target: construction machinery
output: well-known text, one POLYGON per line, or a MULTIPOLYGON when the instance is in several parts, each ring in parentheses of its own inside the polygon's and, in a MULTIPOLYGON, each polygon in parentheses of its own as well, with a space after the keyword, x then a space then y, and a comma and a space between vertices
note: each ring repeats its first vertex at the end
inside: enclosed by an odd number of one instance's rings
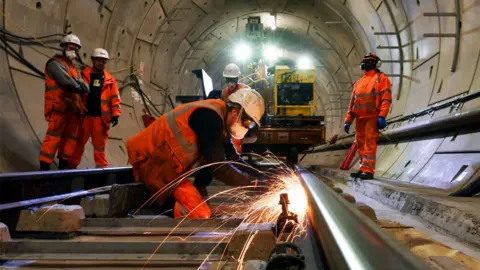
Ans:
POLYGON ((249 150, 257 152, 269 150, 278 156, 286 156, 288 161, 293 164, 297 162, 298 158, 298 152, 305 150, 314 145, 325 143, 325 133, 324 116, 319 116, 315 115, 316 109, 316 88, 315 81, 316 77, 315 69, 309 69, 301 70, 282 65, 274 65, 273 88, 259 90, 264 96, 267 105, 267 110, 264 116, 261 127, 257 133, 258 140, 253 144, 248 144, 244 146, 244 150, 249 150))

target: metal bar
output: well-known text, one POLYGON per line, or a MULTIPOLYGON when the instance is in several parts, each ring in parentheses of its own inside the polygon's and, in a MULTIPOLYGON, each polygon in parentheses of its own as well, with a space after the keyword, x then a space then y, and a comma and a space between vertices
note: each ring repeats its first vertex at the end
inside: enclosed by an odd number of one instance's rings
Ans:
POLYGON ((396 32, 374 32, 374 35, 396 35, 396 32))
POLYGON ((330 188, 307 170, 298 166, 297 170, 309 202, 309 217, 316 239, 323 248, 329 269, 428 269, 425 264, 405 247, 388 235, 377 225, 363 215, 360 211, 344 200, 330 188))
MULTIPOLYGON (((393 143, 405 140, 409 140, 422 137, 436 135, 434 134, 450 131, 460 131, 461 128, 468 127, 480 127, 480 108, 473 110, 440 117, 427 121, 412 124, 386 131, 381 133, 378 142, 383 143, 388 142, 393 143)), ((313 153, 347 149, 353 144, 355 137, 354 135, 350 135, 338 139, 336 144, 320 147, 307 152, 305 153, 313 153)), ((394 121, 398 122, 399 120, 394 121)))
MULTIPOLYGON (((423 14, 424 16, 431 17, 435 17, 452 16, 457 16, 457 13, 453 12, 437 12, 439 13, 431 12, 427 12, 423 14)), ((458 2, 458 0, 455 1, 458 2)))
POLYGON ((456 37, 457 35, 458 34, 450 33, 426 33, 422 35, 424 36, 422 37, 456 37))
POLYGON ((220 243, 212 241, 190 242, 186 241, 174 242, 169 241, 165 242, 161 245, 156 241, 134 242, 115 242, 91 241, 85 242, 57 240, 14 240, 0 242, 0 259, 12 259, 19 258, 24 260, 27 259, 62 260, 66 259, 83 260, 91 259, 96 260, 130 260, 147 260, 158 247, 156 254, 159 259, 171 258, 173 254, 180 254, 175 258, 184 260, 205 258, 210 252, 217 255, 221 254, 226 246, 226 243, 220 243), (137 255, 135 256, 122 257, 123 255, 137 255))
POLYGON ((8 210, 11 209, 27 207, 31 206, 38 205, 50 202, 64 200, 72 198, 81 197, 105 192, 110 190, 112 186, 106 186, 94 190, 88 191, 78 191, 70 193, 52 196, 42 198, 34 199, 23 201, 16 202, 3 204, 0 204, 0 211, 8 210))
POLYGON ((399 49, 402 47, 398 46, 377 46, 377 49, 399 49))
POLYGON ((329 24, 344 24, 347 22, 341 21, 327 21, 324 23, 328 25, 329 24))
POLYGON ((199 228, 212 227, 217 227, 219 226, 233 228, 239 226, 243 220, 236 219, 222 220, 196 220, 194 219, 182 221, 181 220, 166 218, 159 218, 155 216, 144 216, 140 218, 137 217, 133 218, 89 218, 84 220, 82 226, 85 229, 97 227, 108 227, 113 228, 130 227, 168 227, 173 228, 178 226, 181 227, 195 227, 199 228))
POLYGON ((26 172, 12 173, 8 173, 0 174, 0 183, 4 183, 8 182, 30 180, 36 180, 58 178, 71 178, 79 176, 99 175, 106 174, 113 174, 132 173, 132 167, 115 167, 113 168, 105 168, 87 169, 67 170, 45 171, 26 172))
MULTIPOLYGON (((402 63, 402 61, 400 60, 382 60, 383 63, 402 63)), ((403 62, 415 62, 415 60, 411 59, 405 59, 407 60, 403 60, 403 62)))
POLYGON ((455 0, 455 4, 456 24, 456 29, 455 34, 456 32, 455 41, 453 57, 453 60, 451 68, 451 72, 455 72, 458 60, 459 50, 460 45, 461 25, 461 16, 460 5, 459 0, 455 0))

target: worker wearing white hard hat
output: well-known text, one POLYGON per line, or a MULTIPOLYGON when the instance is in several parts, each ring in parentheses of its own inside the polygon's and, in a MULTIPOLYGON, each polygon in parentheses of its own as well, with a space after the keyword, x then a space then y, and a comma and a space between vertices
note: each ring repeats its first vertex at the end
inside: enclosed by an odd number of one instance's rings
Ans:
POLYGON ((226 87, 222 93, 222 100, 227 101, 229 96, 239 89, 242 88, 248 88, 248 86, 239 82, 239 77, 241 74, 239 67, 234 63, 229 63, 225 68, 223 72, 223 76, 225 80, 226 86, 226 87))
POLYGON ((84 152, 85 145, 90 137, 94 151, 94 161, 97 168, 104 168, 108 167, 108 163, 105 150, 110 126, 116 126, 121 112, 120 107, 121 100, 116 80, 105 68, 109 58, 108 52, 102 48, 95 48, 91 56, 93 67, 86 67, 82 73, 85 80, 89 85, 90 90, 88 94, 86 105, 87 111, 77 136, 77 145, 74 154, 70 160, 69 167, 73 169, 77 167, 80 163, 84 152))
POLYGON ((49 60, 45 67, 45 98, 44 111, 45 119, 49 122, 47 132, 44 140, 42 144, 39 158, 41 170, 49 170, 56 153, 59 160, 58 169, 68 169, 68 163, 75 148, 76 143, 75 138, 78 128, 81 115, 85 113, 86 109, 83 103, 83 95, 89 91, 88 86, 82 79, 81 71, 76 68, 74 63, 78 58, 78 51, 81 47, 80 39, 72 33, 64 37, 60 43, 63 53, 56 55, 49 60))
POLYGON ((126 144, 129 158, 136 181, 142 181, 152 194, 158 194, 157 202, 163 207, 162 211, 167 212, 173 208, 174 217, 178 218, 187 214, 191 218, 210 218, 211 214, 210 209, 196 186, 187 179, 180 178, 196 163, 203 159, 207 164, 212 164, 212 172, 216 179, 233 186, 251 186, 262 177, 257 171, 249 168, 236 151, 231 141, 231 136, 242 136, 250 129, 259 124, 265 108, 264 101, 261 95, 254 90, 240 89, 229 97, 227 103, 221 99, 208 99, 184 104, 163 115, 152 123, 147 128, 128 140, 126 144), (173 204, 167 204, 170 193, 173 204), (236 161, 230 164, 226 161, 236 161), (236 163, 243 163, 243 166, 236 163))

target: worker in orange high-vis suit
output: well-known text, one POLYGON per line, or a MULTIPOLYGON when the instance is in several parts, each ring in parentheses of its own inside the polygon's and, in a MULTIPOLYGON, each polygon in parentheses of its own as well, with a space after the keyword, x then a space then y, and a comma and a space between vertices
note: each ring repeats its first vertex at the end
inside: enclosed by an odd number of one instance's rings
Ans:
POLYGON ((257 171, 247 167, 245 163, 234 149, 229 136, 240 136, 259 123, 265 109, 264 101, 260 94, 254 90, 240 89, 229 97, 227 102, 220 99, 210 99, 185 104, 163 115, 142 131, 127 141, 126 145, 130 164, 132 164, 135 180, 143 182, 152 194, 156 194, 158 204, 163 205, 170 195, 175 201, 173 208, 174 217, 178 218, 187 214, 191 218, 208 218, 212 215, 210 209, 197 189, 185 176, 201 158, 209 164, 215 164, 213 173, 216 178, 228 185, 237 186, 254 186, 261 178, 257 171), (227 162, 227 158, 243 165, 238 165, 227 162))
POLYGON ((386 117, 389 111, 392 101, 391 88, 391 84, 387 76, 379 70, 381 64, 381 60, 376 54, 370 53, 363 58, 360 66, 364 73, 362 77, 354 84, 351 98, 348 110, 346 114, 344 129, 347 134, 352 122, 356 118, 356 141, 361 161, 360 171, 351 174, 352 177, 363 179, 373 179, 375 169, 377 145, 377 140, 379 136, 379 129, 386 128, 386 117))
POLYGON ((41 170, 50 170, 50 166, 57 152, 59 161, 58 169, 68 169, 68 161, 71 157, 75 149, 77 132, 80 122, 80 118, 86 109, 82 101, 84 94, 88 92, 88 85, 83 81, 80 73, 75 67, 73 62, 77 60, 78 50, 82 47, 79 38, 72 34, 64 36, 60 44, 63 50, 63 54, 55 56, 47 62, 45 69, 45 97, 44 112, 45 118, 49 123, 46 135, 42 143, 39 157, 41 170))
POLYGON ((93 68, 88 67, 82 72, 85 82, 89 84, 89 91, 86 104, 87 111, 83 120, 77 136, 77 145, 74 153, 70 161, 70 168, 77 168, 81 161, 85 145, 91 136, 92 143, 94 150, 94 161, 97 168, 104 168, 108 167, 108 163, 105 150, 106 144, 108 138, 110 125, 116 126, 121 112, 120 105, 121 101, 116 80, 110 73, 105 70, 105 66, 109 59, 108 53, 105 49, 99 48, 95 48, 91 56, 93 68))
MULTIPOLYGON (((226 87, 221 93, 221 100, 228 101, 229 96, 234 93, 240 89, 250 89, 250 87, 246 85, 239 82, 239 77, 241 74, 239 67, 234 63, 230 63, 224 68, 223 72, 223 76, 225 80, 226 87)), ((212 168, 207 167, 198 171, 195 176, 194 184, 205 199, 209 196, 206 188, 212 182, 213 178, 213 173, 212 168)), ((240 154, 242 153, 242 148, 243 138, 231 137, 231 141, 234 146, 236 151, 240 154)))

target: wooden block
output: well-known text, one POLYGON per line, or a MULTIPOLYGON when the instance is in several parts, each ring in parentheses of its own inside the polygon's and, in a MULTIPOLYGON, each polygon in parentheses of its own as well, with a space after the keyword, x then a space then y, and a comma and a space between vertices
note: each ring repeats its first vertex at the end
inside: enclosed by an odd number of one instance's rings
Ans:
POLYGON ((0 241, 7 241, 11 240, 11 239, 8 228, 4 223, 0 223, 0 241))
POLYGON ((368 217, 373 220, 377 220, 377 218, 374 209, 369 206, 365 204, 361 203, 356 203, 357 208, 364 214, 368 217))
POLYGON ((82 207, 78 205, 69 205, 69 206, 57 204, 53 206, 45 206, 35 209, 25 209, 21 211, 16 230, 19 231, 53 232, 73 232, 79 230, 82 224, 82 221, 85 217, 82 207))
POLYGON ((345 199, 349 202, 352 203, 356 203, 356 200, 352 195, 344 193, 340 195, 344 196, 342 197, 345 199))
POLYGON ((134 209, 140 207, 143 203, 149 199, 149 195, 147 189, 143 184, 139 183, 132 183, 134 184, 114 185, 111 187, 109 195, 110 206, 109 211, 109 217, 118 217, 127 216, 128 213, 134 209))
POLYGON ((233 235, 228 245, 226 255, 227 258, 233 257, 234 258, 239 259, 244 248, 246 248, 247 242, 250 242, 245 253, 243 260, 258 260, 267 261, 276 243, 276 238, 273 231, 273 223, 253 224, 242 223, 233 235))

